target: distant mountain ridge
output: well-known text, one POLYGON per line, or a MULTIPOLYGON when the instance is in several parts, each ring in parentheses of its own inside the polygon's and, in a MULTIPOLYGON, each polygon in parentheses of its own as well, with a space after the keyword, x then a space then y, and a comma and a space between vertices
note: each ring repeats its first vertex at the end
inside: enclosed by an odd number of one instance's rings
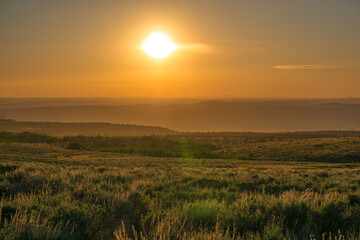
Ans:
POLYGON ((72 123, 50 122, 39 122, 21 121, 17 121, 9 119, 0 119, 0 131, 17 132, 22 132, 26 131, 31 132, 42 134, 46 134, 54 136, 78 136, 76 135, 93 136, 101 135, 104 136, 135 136, 158 135, 165 135, 177 133, 175 131, 166 128, 153 126, 144 126, 124 124, 116 124, 96 122, 88 123, 84 122, 72 123))
POLYGON ((0 108, 0 116, 20 121, 65 122, 104 122, 124 124, 132 124, 150 126, 159 126, 180 131, 199 131, 238 132, 244 131, 267 132, 294 131, 349 130, 360 130, 360 101, 356 99, 339 100, 335 99, 302 99, 276 100, 266 99, 264 100, 242 100, 237 101, 215 100, 186 103, 182 102, 128 104, 120 105, 92 105, 15 107, 0 108))

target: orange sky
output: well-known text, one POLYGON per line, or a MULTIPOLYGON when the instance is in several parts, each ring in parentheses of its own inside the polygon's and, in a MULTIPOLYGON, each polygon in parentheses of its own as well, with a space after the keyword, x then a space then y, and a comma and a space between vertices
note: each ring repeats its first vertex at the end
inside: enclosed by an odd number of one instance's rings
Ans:
POLYGON ((0 1, 0 97, 136 97, 140 96, 157 97, 282 97, 360 97, 360 3, 356 1, 319 0, 289 1, 282 0, 230 1, 84 1, 19 1, 0 1), (154 31, 165 32, 176 44, 183 46, 166 58, 157 60, 149 56, 140 49, 142 42, 154 31))

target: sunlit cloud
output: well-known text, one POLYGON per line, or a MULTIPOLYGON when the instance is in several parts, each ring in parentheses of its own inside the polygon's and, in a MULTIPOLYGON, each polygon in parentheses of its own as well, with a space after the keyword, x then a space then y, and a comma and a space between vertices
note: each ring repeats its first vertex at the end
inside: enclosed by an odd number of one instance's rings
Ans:
MULTIPOLYGON (((200 43, 175 43, 176 47, 176 51, 178 51, 190 53, 209 53, 213 51, 214 50, 214 46, 200 43)), ((134 50, 138 50, 143 51, 142 46, 139 45, 139 46, 133 48, 134 50)))
POLYGON ((212 49, 213 48, 209 45, 198 43, 185 43, 183 44, 178 44, 179 48, 180 49, 184 51, 191 52, 204 52, 202 53, 210 52, 212 49))
POLYGON ((333 69, 340 68, 340 66, 324 65, 276 65, 278 66, 273 66, 273 68, 283 70, 307 70, 324 69, 333 69))

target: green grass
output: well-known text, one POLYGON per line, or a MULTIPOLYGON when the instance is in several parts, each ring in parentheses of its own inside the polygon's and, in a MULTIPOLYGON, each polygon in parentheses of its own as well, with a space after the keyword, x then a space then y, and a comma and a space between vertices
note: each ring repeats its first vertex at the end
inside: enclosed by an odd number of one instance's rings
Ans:
MULTIPOLYGON (((340 239, 359 239, 360 221, 360 163, 340 163, 310 162, 302 161, 271 161, 260 158, 256 160, 153 157, 134 154, 67 149, 56 141, 48 144, 40 143, 0 143, 0 191, 1 203, 0 239, 216 239, 310 239, 310 235, 314 239, 340 239)), ((338 145, 340 155, 345 148, 348 152, 356 151, 355 145, 346 137, 271 140, 237 145, 236 152, 246 147, 253 150, 253 144, 269 144, 267 149, 295 142, 296 156, 319 147, 318 144, 338 145), (307 151, 305 146, 311 146, 307 151)), ((213 136, 209 141, 216 146, 215 152, 232 145, 219 138, 215 141, 213 136)), ((207 140, 190 137, 186 141, 209 144, 207 140)), ((326 151, 336 152, 331 148, 322 148, 319 157, 326 151)), ((279 147, 279 152, 288 151, 286 147, 279 147)))
POLYGON ((291 161, 326 162, 350 162, 360 162, 360 132, 312 132, 276 133, 185 133, 173 135, 161 136, 125 137, 110 137, 98 136, 94 137, 80 136, 72 136, 60 138, 26 132, 22 133, 18 133, 0 132, 0 143, 45 143, 54 145, 66 149, 135 154, 145 156, 159 157, 168 158, 166 157, 197 159, 223 159, 258 160, 291 161))

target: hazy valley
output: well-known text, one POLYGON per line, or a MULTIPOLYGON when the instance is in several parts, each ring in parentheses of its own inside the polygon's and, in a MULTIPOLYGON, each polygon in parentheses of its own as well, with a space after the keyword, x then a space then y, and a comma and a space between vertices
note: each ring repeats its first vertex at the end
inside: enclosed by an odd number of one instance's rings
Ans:
MULTIPOLYGON (((171 100, 153 99, 154 103, 145 104, 139 99, 131 100, 138 103, 128 104, 129 100, 125 101, 111 99, 100 101, 96 99, 85 101, 80 105, 73 105, 59 106, 64 101, 52 102, 46 99, 32 104, 41 106, 30 106, 24 107, 21 103, 5 104, 0 104, 0 114, 4 118, 14 119, 20 121, 80 122, 104 122, 126 124, 132 124, 152 126, 159 126, 179 131, 264 131, 268 132, 285 131, 341 130, 360 130, 360 99, 289 100, 217 100, 206 101, 192 100, 184 103, 183 100, 171 100), (104 101, 112 104, 103 105, 104 101)), ((75 104, 80 102, 75 100, 75 104)))

